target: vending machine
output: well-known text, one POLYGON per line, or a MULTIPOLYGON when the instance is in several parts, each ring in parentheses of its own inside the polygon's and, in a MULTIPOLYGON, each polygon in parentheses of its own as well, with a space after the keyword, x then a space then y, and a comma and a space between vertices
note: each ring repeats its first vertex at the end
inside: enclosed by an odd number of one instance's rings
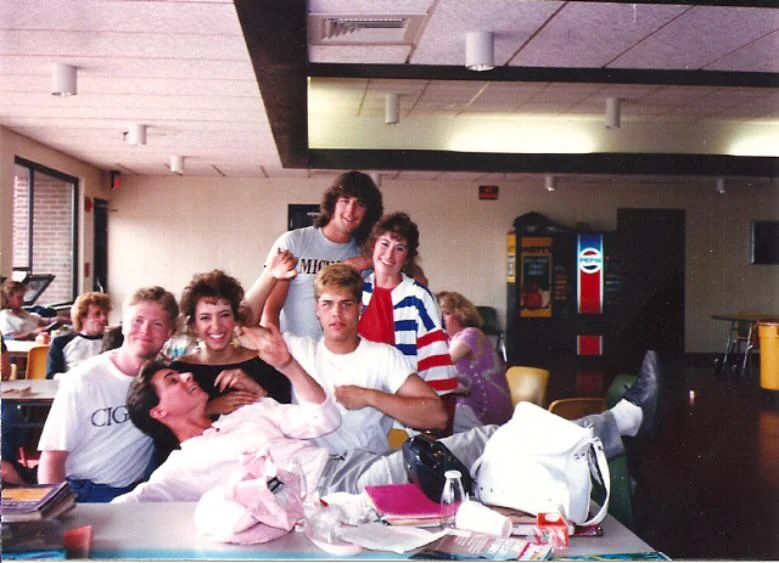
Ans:
POLYGON ((574 372, 581 391, 587 391, 587 377, 593 378, 591 390, 597 393, 598 382, 608 370, 609 353, 614 344, 613 313, 619 304, 621 292, 618 265, 615 256, 616 232, 598 232, 581 227, 572 227, 553 222, 541 214, 533 212, 516 218, 507 239, 507 351, 511 365, 528 365, 549 369, 551 373, 574 372))

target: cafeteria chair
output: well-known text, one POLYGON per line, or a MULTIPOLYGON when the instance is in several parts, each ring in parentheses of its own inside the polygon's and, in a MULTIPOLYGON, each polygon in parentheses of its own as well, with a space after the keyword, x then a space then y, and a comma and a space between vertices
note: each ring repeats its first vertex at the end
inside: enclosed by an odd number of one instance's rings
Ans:
POLYGON ((409 437, 408 433, 404 430, 400 428, 394 428, 394 427, 389 430, 388 435, 388 444, 390 449, 399 449, 405 442, 409 437))
POLYGON ((508 385, 513 406, 515 406, 522 401, 529 401, 539 406, 544 407, 548 385, 549 371, 544 369, 526 366, 513 366, 508 368, 505 375, 508 385))
POLYGON ((589 415, 603 413, 607 408, 606 398, 592 397, 576 397, 572 398, 558 399, 549 404, 548 410, 554 414, 570 420, 574 420, 589 415))
POLYGON ((46 379, 46 368, 49 349, 49 345, 43 345, 41 346, 34 346, 28 351, 27 358, 25 376, 26 379, 46 379))
MULTIPOLYGON (((731 320, 724 356, 718 368, 723 368, 727 366, 729 358, 735 355, 743 354, 741 369, 741 373, 744 374, 746 369, 750 369, 751 375, 751 365, 749 361, 750 353, 756 351, 758 341, 757 337, 756 322, 747 320, 739 321, 731 320)), ((736 315, 758 315, 758 311, 746 310, 737 311, 736 315)), ((732 365, 737 369, 737 362, 732 365)))
POLYGON ((504 364, 507 363, 507 354, 505 342, 505 335, 498 321, 497 311, 494 307, 484 306, 475 306, 483 322, 481 329, 487 336, 495 337, 495 348, 499 357, 503 360, 504 364))

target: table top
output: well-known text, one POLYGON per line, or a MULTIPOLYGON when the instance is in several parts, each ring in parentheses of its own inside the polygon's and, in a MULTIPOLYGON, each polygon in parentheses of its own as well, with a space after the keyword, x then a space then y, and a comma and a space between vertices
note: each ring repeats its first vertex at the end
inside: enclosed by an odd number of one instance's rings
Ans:
POLYGON ((779 322, 779 314, 767 313, 723 313, 721 314, 714 314, 710 316, 714 320, 720 320, 738 322, 779 322))
POLYGON ((3 401, 22 403, 50 404, 55 399, 59 384, 58 380, 38 379, 31 380, 23 379, 21 380, 12 380, 0 382, 0 396, 3 401), (30 392, 23 392, 27 388, 30 392))
MULTIPOLYGON (((318 549, 300 532, 291 533, 270 543, 259 545, 241 545, 225 544, 209 540, 197 532, 193 520, 196 503, 148 503, 102 504, 80 504, 62 518, 66 530, 91 524, 93 542, 90 558, 95 559, 178 559, 195 560, 216 559, 229 560, 262 559, 335 559, 344 560, 343 556, 331 556, 318 549)), ((573 538, 567 555, 622 553, 653 551, 651 547, 609 515, 602 524, 604 537, 573 538)), ((354 559, 406 559, 410 555, 365 550, 354 559)))
POLYGON ((22 340, 4 339, 4 342, 10 354, 22 354, 26 355, 31 348, 38 346, 49 346, 45 344, 38 343, 32 340, 22 340))

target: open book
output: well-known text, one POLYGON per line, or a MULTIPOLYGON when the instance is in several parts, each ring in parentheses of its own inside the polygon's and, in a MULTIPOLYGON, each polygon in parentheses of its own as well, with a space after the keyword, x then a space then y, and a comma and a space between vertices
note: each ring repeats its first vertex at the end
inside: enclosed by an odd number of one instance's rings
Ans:
POLYGON ((439 504, 430 500, 415 483, 375 486, 366 486, 365 491, 369 497, 375 509, 386 522, 393 525, 430 526, 439 525, 441 521, 441 509, 439 504))

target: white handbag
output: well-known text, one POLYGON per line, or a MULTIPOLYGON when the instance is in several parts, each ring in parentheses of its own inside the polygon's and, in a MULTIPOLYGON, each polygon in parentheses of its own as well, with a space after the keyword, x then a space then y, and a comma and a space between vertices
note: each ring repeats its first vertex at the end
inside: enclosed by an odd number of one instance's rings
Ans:
POLYGON ((512 419, 497 430, 489 439, 481 456, 471 467, 471 473, 475 478, 475 492, 480 501, 487 504, 509 507, 533 514, 545 512, 560 512, 570 522, 581 525, 596 524, 603 520, 607 513, 610 494, 610 479, 608 465, 600 439, 593 436, 593 429, 579 426, 529 402, 520 402, 515 409, 512 419), (606 496, 600 511, 588 521, 592 484, 591 475, 605 487, 606 496), (597 468, 587 459, 591 448, 594 452, 597 468))

